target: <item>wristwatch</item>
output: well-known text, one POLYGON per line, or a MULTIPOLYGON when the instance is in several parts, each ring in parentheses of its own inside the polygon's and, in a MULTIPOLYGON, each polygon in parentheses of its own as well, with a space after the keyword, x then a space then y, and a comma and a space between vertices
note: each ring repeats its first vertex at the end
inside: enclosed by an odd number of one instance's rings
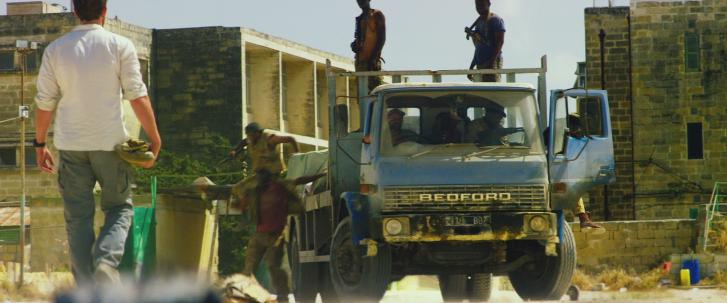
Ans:
POLYGON ((36 148, 41 148, 46 146, 46 143, 45 142, 41 143, 36 140, 38 139, 33 139, 33 147, 36 148))

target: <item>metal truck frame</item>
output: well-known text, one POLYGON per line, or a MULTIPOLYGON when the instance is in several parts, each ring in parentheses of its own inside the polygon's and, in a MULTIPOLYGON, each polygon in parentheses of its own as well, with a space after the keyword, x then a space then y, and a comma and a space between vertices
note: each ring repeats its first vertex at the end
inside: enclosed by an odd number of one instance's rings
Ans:
POLYGON ((304 197, 305 213, 289 217, 288 252, 296 300, 304 302, 312 301, 319 292, 324 302, 350 301, 378 301, 383 295, 389 283, 410 275, 438 275, 444 301, 460 300, 485 301, 489 300, 492 275, 507 275, 519 295, 526 300, 559 299, 570 285, 576 262, 576 251, 572 231, 564 219, 563 210, 574 208, 578 198, 595 185, 613 183, 615 166, 607 96, 605 91, 572 89, 552 91, 550 104, 545 91, 547 60, 543 55, 540 68, 488 70, 471 70, 351 72, 334 73, 327 65, 329 116, 328 191, 304 197), (451 93, 456 102, 486 102, 484 94, 522 95, 524 107, 538 132, 532 139, 531 152, 522 156, 490 155, 496 147, 462 156, 462 161, 444 161, 436 155, 424 156, 437 148, 403 157, 382 156, 384 112, 394 96, 437 94, 447 96, 451 93), (357 77, 362 129, 348 133, 348 107, 336 103, 342 96, 335 95, 337 77, 357 77), (442 76, 504 74, 513 82, 515 74, 538 74, 538 91, 528 84, 447 84, 441 83, 442 76), (568 137, 565 115, 573 111, 573 105, 585 122, 585 136, 577 139, 568 137), (389 76, 393 83, 380 86, 368 94, 367 77, 389 76), (403 76, 432 76, 432 84, 400 84, 403 76))

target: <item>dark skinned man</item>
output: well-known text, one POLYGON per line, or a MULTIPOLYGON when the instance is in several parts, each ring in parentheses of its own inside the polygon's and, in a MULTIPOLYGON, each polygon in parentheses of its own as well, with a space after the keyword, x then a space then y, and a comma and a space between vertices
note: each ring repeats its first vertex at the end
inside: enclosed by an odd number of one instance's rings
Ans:
MULTIPOLYGON (((470 68, 485 69, 502 69, 503 64, 501 54, 504 43, 505 31, 505 27, 503 19, 490 11, 491 0, 475 0, 476 10, 479 16, 470 29, 471 35, 475 48, 475 53, 470 68)), ((469 78, 475 81, 482 82, 500 82, 500 74, 488 74, 486 75, 476 75, 469 78)))
MULTIPOLYGON (((356 71, 380 71, 382 58, 381 55, 386 39, 386 27, 384 14, 379 10, 370 8, 370 0, 356 0, 363 13, 356 18, 355 40, 351 44, 351 48, 355 55, 356 71)), ((380 77, 369 77, 368 86, 369 92, 377 86, 383 82, 380 77)))
POLYGON ((235 157, 245 146, 252 160, 252 166, 254 171, 261 169, 265 169, 278 176, 283 170, 283 164, 280 155, 277 151, 277 145, 287 143, 291 144, 294 153, 299 152, 299 147, 297 142, 294 137, 277 135, 269 131, 262 128, 258 123, 252 122, 245 127, 246 138, 236 145, 230 153, 230 157, 235 157))
POLYGON ((284 249, 284 230, 287 223, 287 216, 291 213, 298 213, 302 211, 302 203, 295 189, 295 185, 302 185, 316 180, 326 175, 326 173, 310 176, 305 176, 292 180, 288 180, 275 177, 273 173, 264 169, 256 171, 254 188, 239 183, 232 188, 232 196, 242 211, 248 211, 257 229, 248 242, 243 274, 251 277, 260 262, 264 259, 278 298, 278 302, 287 302, 287 296, 290 291, 287 274, 281 267, 284 249))

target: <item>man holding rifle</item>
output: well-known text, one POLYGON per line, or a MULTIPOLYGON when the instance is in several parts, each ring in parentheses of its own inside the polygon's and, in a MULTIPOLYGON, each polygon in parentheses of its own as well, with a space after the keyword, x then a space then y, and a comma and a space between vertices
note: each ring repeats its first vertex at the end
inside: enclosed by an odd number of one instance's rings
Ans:
POLYGON ((252 162, 253 171, 257 171, 261 169, 266 169, 275 176, 279 176, 282 171, 284 166, 280 155, 277 151, 277 144, 290 143, 294 153, 299 153, 299 148, 298 144, 294 137, 277 135, 269 131, 262 128, 258 123, 252 122, 245 127, 246 138, 240 141, 230 152, 230 158, 234 158, 242 152, 246 147, 250 155, 252 162))
MULTIPOLYGON (((475 0, 476 9, 479 16, 471 26, 464 29, 467 34, 467 40, 471 37, 475 48, 475 52, 469 69, 502 69, 503 64, 501 54, 504 43, 505 27, 503 19, 490 11, 491 0, 475 0)), ((500 74, 488 74, 486 75, 477 75, 469 78, 474 81, 483 82, 500 82, 500 74)))

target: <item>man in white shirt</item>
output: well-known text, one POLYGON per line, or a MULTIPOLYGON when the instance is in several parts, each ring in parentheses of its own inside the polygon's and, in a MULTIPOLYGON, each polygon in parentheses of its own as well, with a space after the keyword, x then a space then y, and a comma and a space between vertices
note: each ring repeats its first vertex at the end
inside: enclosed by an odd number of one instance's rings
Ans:
MULTIPOLYGON (((64 202, 66 227, 69 241, 72 271, 78 284, 118 282, 118 267, 123 255, 125 243, 133 215, 130 187, 133 169, 114 152, 114 146, 123 142, 128 138, 123 122, 122 98, 129 100, 134 111, 151 143, 151 149, 156 159, 161 147, 161 141, 148 95, 140 73, 140 65, 134 45, 128 39, 106 31, 102 26, 105 20, 107 0, 72 0, 73 9, 81 24, 49 45, 45 51, 37 82, 36 137, 34 143, 39 168, 51 174, 54 168, 54 158, 45 145, 51 120, 55 112, 54 145, 59 151, 59 162, 57 167, 59 188, 64 202), (105 215, 105 222, 96 240, 93 222, 95 208, 93 191, 96 181, 102 186, 101 205, 105 215)), ((152 168, 155 159, 140 165, 145 168, 152 168)))

